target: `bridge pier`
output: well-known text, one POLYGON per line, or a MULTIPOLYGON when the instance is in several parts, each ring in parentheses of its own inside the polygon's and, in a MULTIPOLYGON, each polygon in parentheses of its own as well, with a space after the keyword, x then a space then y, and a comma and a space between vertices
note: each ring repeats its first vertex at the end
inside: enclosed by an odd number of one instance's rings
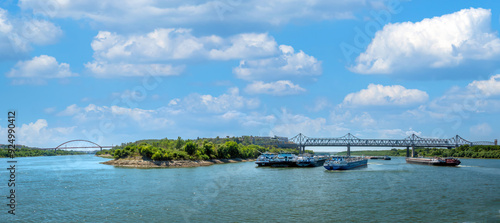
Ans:
POLYGON ((410 155, 409 148, 411 147, 407 146, 406 155, 406 157, 410 157, 410 155))
POLYGON ((414 157, 415 155, 415 148, 416 147, 412 146, 412 153, 411 157, 414 157))
POLYGON ((347 145, 347 156, 350 156, 350 145, 347 145))

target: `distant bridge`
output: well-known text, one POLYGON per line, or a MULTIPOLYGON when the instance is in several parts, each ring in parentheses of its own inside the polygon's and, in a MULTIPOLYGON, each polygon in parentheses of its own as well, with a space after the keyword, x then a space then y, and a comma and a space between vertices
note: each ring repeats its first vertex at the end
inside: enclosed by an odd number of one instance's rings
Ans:
POLYGON ((286 140, 282 140, 282 137, 274 137, 278 139, 266 145, 275 145, 279 147, 299 148, 301 153, 305 152, 305 146, 326 147, 334 147, 343 146, 347 147, 347 154, 350 155, 350 146, 361 147, 407 147, 407 157, 410 157, 409 148, 412 148, 411 156, 414 157, 414 147, 444 147, 451 148, 458 147, 462 145, 468 145, 472 146, 477 145, 497 145, 497 139, 493 142, 487 141, 483 141, 471 142, 457 135, 454 137, 448 139, 428 138, 423 138, 413 134, 403 139, 361 139, 349 133, 341 137, 333 138, 318 138, 308 137, 300 133, 288 141, 286 140))
POLYGON ((103 148, 113 148, 113 146, 104 146, 98 145, 98 144, 88 140, 78 139, 76 140, 71 140, 63 143, 54 148, 39 148, 42 150, 55 150, 60 149, 60 150, 64 149, 64 150, 83 149, 94 149, 92 148, 99 149, 101 152, 103 148), (84 143, 86 145, 74 145, 67 147, 69 146, 63 146, 71 143, 75 143, 74 142, 84 143))

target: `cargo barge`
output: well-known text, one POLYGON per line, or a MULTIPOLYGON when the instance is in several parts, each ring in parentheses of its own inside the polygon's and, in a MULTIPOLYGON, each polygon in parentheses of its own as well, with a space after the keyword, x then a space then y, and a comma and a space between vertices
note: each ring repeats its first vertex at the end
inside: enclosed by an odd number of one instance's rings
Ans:
POLYGON ((326 157, 318 156, 310 157, 312 156, 301 156, 303 157, 299 157, 297 161, 297 166, 302 167, 315 167, 322 166, 326 160, 326 157))
POLYGON ((271 159, 270 160, 269 162, 270 166, 275 167, 297 167, 298 156, 294 154, 288 153, 281 153, 271 159))
POLYGON ((366 158, 371 159, 377 159, 386 160, 390 160, 392 159, 388 156, 371 156, 366 158))
POLYGON ((406 162, 412 164, 434 165, 437 166, 455 166, 460 164, 462 162, 461 161, 455 158, 447 157, 449 158, 440 158, 437 157, 433 158, 406 158, 406 162))
POLYGON ((270 162, 276 155, 277 154, 269 153, 263 153, 256 159, 255 163, 259 166, 269 166, 271 165, 270 162))
POLYGON ((332 157, 325 162, 324 165, 325 169, 330 170, 347 170, 363 166, 367 166, 367 163, 368 159, 363 157, 352 157, 346 156, 348 157, 332 157))

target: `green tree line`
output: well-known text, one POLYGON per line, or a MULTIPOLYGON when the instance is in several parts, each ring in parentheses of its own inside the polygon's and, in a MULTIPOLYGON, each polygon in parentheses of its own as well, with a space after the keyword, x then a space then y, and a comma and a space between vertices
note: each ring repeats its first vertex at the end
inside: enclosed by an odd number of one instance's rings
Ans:
MULTIPOLYGON (((217 138, 210 140, 206 139, 188 140, 184 140, 179 137, 176 139, 146 140, 140 140, 136 142, 123 144, 112 149, 100 151, 96 155, 108 154, 112 155, 115 159, 133 157, 141 157, 145 159, 151 159, 156 161, 175 160, 198 160, 221 159, 228 159, 241 158, 245 159, 258 157, 261 153, 268 152, 274 153, 283 152, 288 152, 298 154, 298 149, 286 149, 270 147, 265 147, 249 144, 248 140, 238 140, 238 138, 226 138, 222 140, 217 138)), ((312 151, 305 151, 312 154, 312 151)))
MULTIPOLYGON (((75 155, 86 154, 84 153, 75 151, 57 150, 58 151, 50 150, 44 150, 28 148, 20 148, 15 150, 15 157, 27 157, 42 156, 46 156, 67 155, 75 155)), ((10 157, 10 154, 6 148, 0 148, 0 157, 10 157)))
MULTIPOLYGON (((443 148, 415 148, 415 156, 434 157, 451 157, 474 158, 500 158, 500 146, 489 145, 485 146, 481 145, 475 146, 463 145, 456 148, 449 149, 443 148)), ((379 156, 406 156, 406 149, 394 149, 388 150, 383 150, 361 151, 351 151, 351 155, 379 156)), ((338 155, 345 155, 347 152, 342 152, 338 155)), ((411 147, 410 149, 410 155, 411 153, 411 147)))

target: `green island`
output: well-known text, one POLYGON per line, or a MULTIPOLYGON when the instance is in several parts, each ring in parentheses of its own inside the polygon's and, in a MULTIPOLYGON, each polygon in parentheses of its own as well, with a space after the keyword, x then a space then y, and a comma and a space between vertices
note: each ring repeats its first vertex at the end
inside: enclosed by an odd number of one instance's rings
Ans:
MULTIPOLYGON (((445 148, 427 148, 415 147, 415 156, 434 157, 450 157, 473 158, 500 158, 500 145, 481 145, 475 146, 463 145, 456 148, 447 149, 445 148)), ((406 156, 406 149, 396 149, 394 148, 390 150, 375 150, 355 151, 351 151, 351 155, 355 155, 376 156, 406 156)), ((341 152, 337 155, 346 155, 346 152, 341 152)), ((410 151, 411 154, 411 148, 410 151)))
MULTIPOLYGON (((68 155, 78 155, 87 154, 85 153, 76 151, 58 150, 57 151, 51 150, 42 150, 25 146, 21 146, 20 148, 16 148, 15 152, 15 156, 18 157, 26 157, 45 156, 49 156, 68 155)), ((0 145, 0 158, 3 158, 10 157, 10 153, 8 151, 7 145, 0 145)))
MULTIPOLYGON (((219 138, 209 138, 190 140, 183 140, 180 136, 176 139, 141 140, 120 145, 108 150, 99 151, 95 154, 98 156, 115 159, 102 163, 116 166, 131 167, 183 167, 206 166, 218 163, 223 163, 252 161, 262 153, 266 152, 275 153, 284 152, 298 154, 299 150, 292 148, 287 148, 265 147, 253 144, 250 137, 245 137, 219 138)), ((306 152, 313 154, 312 150, 306 150, 306 152)))

